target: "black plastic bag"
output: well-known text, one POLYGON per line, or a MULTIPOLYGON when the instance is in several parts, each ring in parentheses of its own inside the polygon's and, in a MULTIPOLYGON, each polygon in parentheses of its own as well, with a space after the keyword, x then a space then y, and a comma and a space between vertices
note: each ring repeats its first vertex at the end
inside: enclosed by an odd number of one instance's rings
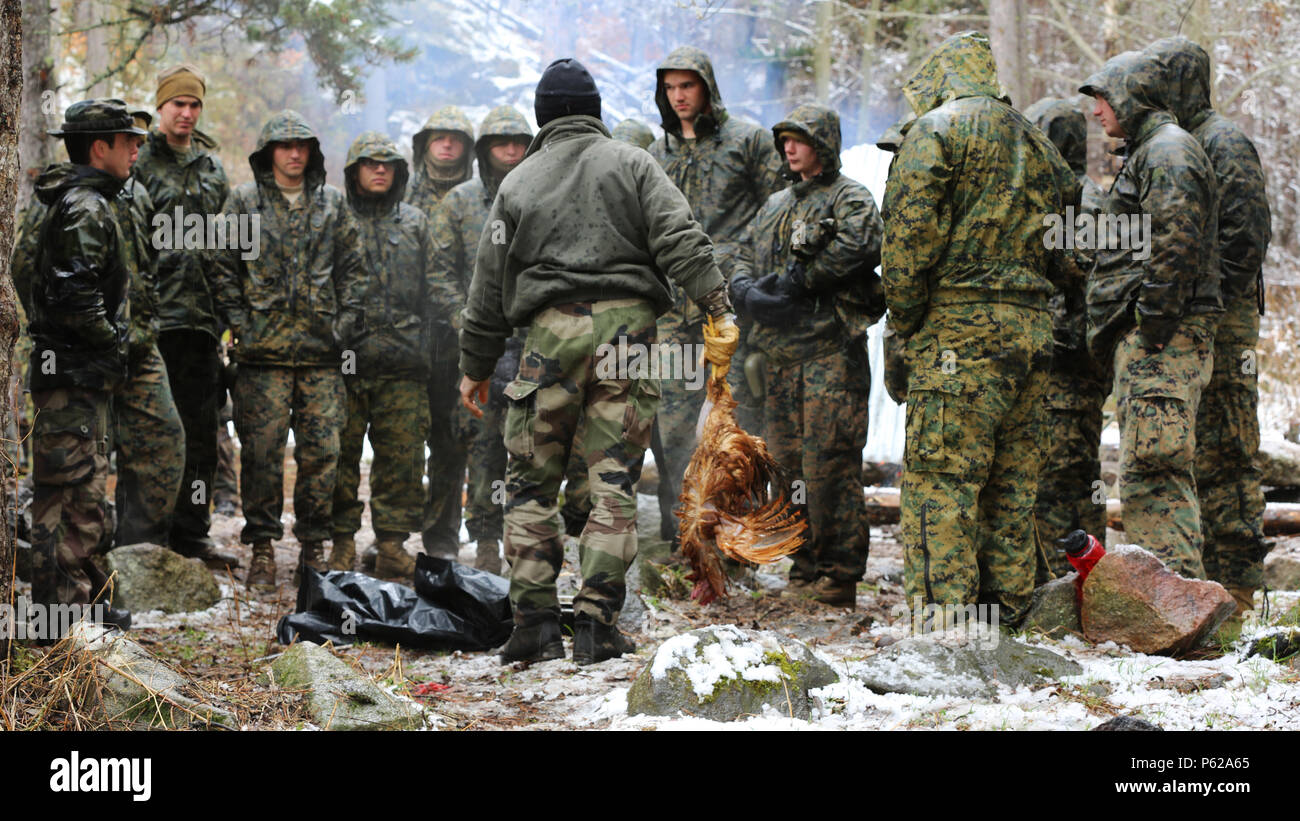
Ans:
POLYGON ((508 596, 509 582, 501 577, 447 560, 418 554, 413 588, 350 571, 330 571, 323 574, 304 567, 296 613, 282 618, 277 628, 277 640, 285 646, 298 639, 342 645, 365 641, 436 650, 487 650, 505 643, 513 629, 513 616, 508 596))

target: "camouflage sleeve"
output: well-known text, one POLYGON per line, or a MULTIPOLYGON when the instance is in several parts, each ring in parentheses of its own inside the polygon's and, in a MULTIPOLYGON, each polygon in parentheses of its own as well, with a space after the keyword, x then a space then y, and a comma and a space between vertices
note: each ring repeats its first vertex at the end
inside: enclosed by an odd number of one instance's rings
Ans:
POLYGON ((868 192, 844 188, 833 202, 831 211, 835 220, 835 232, 824 247, 807 261, 803 278, 805 287, 814 292, 835 290, 849 284, 853 278, 861 276, 863 271, 872 272, 880 262, 881 242, 883 226, 875 205, 868 192))
POLYGON ((890 315, 889 326, 901 337, 909 337, 921 326, 929 300, 928 275, 945 252, 952 219, 948 194, 954 174, 941 136, 930 122, 923 118, 916 121, 891 165, 884 200, 884 238, 882 250, 882 282, 890 315))
POLYGON ((783 176, 784 166, 781 156, 776 150, 774 144, 770 138, 770 132, 761 131, 752 136, 749 149, 751 178, 754 186, 754 194, 758 203, 763 203, 773 194, 785 188, 790 182, 783 176))
POLYGON ((111 204, 99 198, 72 204, 52 232, 43 237, 50 259, 48 280, 44 282, 47 304, 47 318, 73 331, 92 344, 111 347, 116 344, 118 335, 108 317, 100 284, 102 262, 115 253, 115 222, 111 204))
MULTIPOLYGON (((243 293, 243 281, 245 274, 245 263, 238 248, 232 248, 207 251, 208 266, 211 271, 215 305, 222 321, 238 336, 239 330, 247 326, 248 314, 243 293)), ((232 191, 226 198, 221 211, 222 215, 238 215, 245 210, 237 191, 232 191)))
MULTIPOLYGON (((1047 250, 1047 278, 1055 288, 1067 294, 1082 290, 1086 275, 1075 254, 1065 249, 1053 248, 1047 250)), ((1079 180, 1065 162, 1056 156, 1053 163, 1059 195, 1058 213, 1065 214, 1068 206, 1080 211, 1083 188, 1079 180)))
POLYGON ((1151 218, 1148 242, 1148 257, 1143 263, 1143 278, 1138 294, 1136 311, 1138 326, 1148 338, 1157 340, 1167 338, 1174 324, 1182 315, 1202 266, 1199 258, 1204 247, 1202 233, 1208 212, 1215 204, 1214 184, 1206 159, 1195 165, 1186 154, 1190 145, 1172 145, 1155 142, 1147 159, 1140 194, 1141 212, 1151 218))
POLYGON ((365 303, 366 274, 360 247, 359 226, 353 213, 340 196, 336 204, 339 211, 339 217, 334 235, 333 268, 334 285, 339 307, 337 342, 349 344, 366 330, 365 303))
MULTIPOLYGON (((505 316, 502 298, 502 280, 508 260, 509 242, 494 242, 493 230, 485 230, 480 238, 474 270, 462 318, 462 327, 460 331, 460 371, 472 379, 482 381, 490 378, 505 348, 505 340, 515 332, 505 316)), ((489 227, 499 220, 504 227, 507 240, 514 235, 515 225, 503 196, 498 192, 485 224, 489 227)))
POLYGON ((465 304, 467 295, 461 284, 470 281, 473 272, 469 268, 469 257, 451 208, 447 206, 450 193, 436 209, 432 218, 428 223, 429 249, 429 269, 426 276, 426 288, 429 299, 428 307, 429 315, 436 327, 460 329, 460 309, 465 304))
POLYGON ((39 236, 42 221, 48 209, 43 203, 34 197, 23 213, 17 231, 11 257, 11 274, 14 286, 24 312, 30 316, 31 310, 31 290, 40 243, 39 236))
POLYGON ((1220 207, 1218 244, 1224 279, 1224 296, 1248 293, 1257 285, 1271 236, 1271 217, 1262 170, 1256 149, 1243 134, 1236 140, 1211 140, 1206 147, 1217 178, 1220 207))
POLYGON ((649 250, 656 266, 681 287, 688 297, 694 302, 725 284, 714 258, 712 243, 692 214, 686 198, 657 163, 648 155, 638 159, 640 179, 639 191, 647 228, 649 250))

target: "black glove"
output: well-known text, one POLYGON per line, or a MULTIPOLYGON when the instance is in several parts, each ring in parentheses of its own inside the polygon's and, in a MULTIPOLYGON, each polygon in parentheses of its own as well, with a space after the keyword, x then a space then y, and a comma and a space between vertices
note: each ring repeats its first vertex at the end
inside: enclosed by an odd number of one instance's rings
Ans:
POLYGON ((791 291, 791 287, 787 279, 784 284, 778 273, 772 273, 756 281, 744 296, 747 314, 761 324, 777 328, 786 327, 793 323, 800 313, 800 304, 791 291))
POLYGON ((1143 316, 1139 313, 1138 329, 1142 340, 1146 346, 1154 348, 1166 345, 1172 337, 1178 325, 1179 320, 1153 316, 1143 316))
POLYGON ((737 312, 743 314, 748 317, 746 302, 747 295, 756 282, 751 278, 743 275, 737 275, 731 280, 728 290, 731 301, 737 312))

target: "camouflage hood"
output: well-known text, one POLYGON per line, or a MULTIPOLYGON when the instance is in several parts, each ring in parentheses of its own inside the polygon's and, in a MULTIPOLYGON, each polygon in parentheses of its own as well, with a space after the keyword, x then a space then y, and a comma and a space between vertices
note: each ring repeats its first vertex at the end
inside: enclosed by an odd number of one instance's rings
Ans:
POLYGON ((311 144, 311 154, 304 172, 304 186, 308 189, 316 188, 324 183, 326 175, 324 158, 317 136, 311 127, 301 115, 294 111, 286 109, 271 117, 262 129, 256 148, 249 156, 249 163, 258 182, 274 186, 274 180, 270 147, 272 143, 294 140, 308 140, 311 144))
POLYGON ((1067 99, 1046 97, 1029 106, 1024 112, 1024 116, 1044 133, 1057 148, 1076 175, 1085 174, 1087 165, 1087 123, 1083 113, 1076 104, 1067 99))
POLYGON ((654 140, 654 134, 648 125, 636 119, 626 118, 618 123, 611 132, 611 136, 615 139, 630 143, 644 149, 648 148, 654 140))
POLYGON ((917 118, 916 114, 909 110, 905 115, 887 129, 876 141, 876 145, 879 149, 892 153, 896 153, 902 145, 909 130, 917 118))
POLYGON ((655 101, 661 115, 661 124, 664 130, 681 139, 680 119, 669 103, 663 87, 664 72, 672 70, 688 70, 697 73, 705 84, 709 95, 710 111, 699 116, 695 125, 695 132, 698 138, 714 133, 726 122, 728 116, 719 91, 711 62, 705 52, 695 47, 683 46, 671 52, 660 64, 656 72, 655 101))
POLYGON ((1194 121, 1201 115, 1211 110, 1210 85, 1210 58, 1203 48, 1188 38, 1179 36, 1159 40, 1147 46, 1142 53, 1156 61, 1161 71, 1161 82, 1156 91, 1157 102, 1176 117, 1181 127, 1190 131, 1195 125, 1194 121))
POLYGON ((1101 69, 1086 79, 1078 90, 1084 94, 1101 96, 1106 99, 1129 140, 1136 138, 1143 124, 1151 113, 1165 107, 1158 101, 1163 95, 1159 94, 1162 82, 1156 62, 1136 51, 1126 51, 1109 59, 1101 69))
POLYGON ((425 158, 430 137, 434 131, 450 131, 461 137, 465 149, 461 159, 461 167, 458 179, 451 181, 449 185, 458 184, 471 178, 472 174, 474 139, 474 129, 468 118, 457 106, 448 105, 434 112, 412 139, 412 161, 415 167, 414 174, 417 184, 425 175, 425 158))
POLYGON ((86 186, 98 191, 110 200, 118 194, 124 183, 111 175, 87 165, 81 165, 68 162, 55 164, 46 167, 37 178, 35 185, 35 192, 40 201, 47 206, 52 206, 62 195, 65 190, 79 186, 86 186))
POLYGON ((952 36, 939 45, 904 83, 903 94, 918 117, 952 100, 975 96, 987 96, 1000 99, 1004 96, 997 77, 995 63, 987 35, 972 31, 965 31, 952 36))
POLYGON ((838 175, 840 167, 841 132, 839 118, 834 110, 819 104, 805 104, 797 107, 783 120, 772 127, 776 151, 782 156, 785 176, 798 181, 801 176, 793 172, 785 162, 781 133, 791 131, 802 135, 813 147, 823 169, 818 179, 831 180, 838 175))
POLYGON ((409 166, 394 142, 386 135, 373 131, 366 131, 357 137, 348 151, 344 171, 346 192, 349 205, 355 210, 362 210, 367 204, 376 202, 376 198, 366 197, 361 194, 357 180, 358 171, 357 164, 364 158, 385 162, 395 162, 395 170, 393 184, 383 197, 378 198, 379 210, 388 211, 403 200, 409 177, 409 166))
POLYGON ((533 136, 532 130, 524 116, 511 105, 501 105, 491 110, 481 123, 478 137, 474 145, 474 151, 479 175, 488 191, 493 196, 500 181, 493 172, 490 157, 492 138, 513 136, 522 137, 526 143, 531 143, 533 136))

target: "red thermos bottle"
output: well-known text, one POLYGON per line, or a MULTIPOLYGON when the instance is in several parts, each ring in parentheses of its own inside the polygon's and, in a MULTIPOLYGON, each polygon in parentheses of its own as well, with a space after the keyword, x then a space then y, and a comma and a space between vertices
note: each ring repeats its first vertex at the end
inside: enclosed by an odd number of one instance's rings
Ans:
POLYGON ((1068 560, 1078 573, 1078 577, 1075 582, 1077 593, 1081 599, 1083 584, 1091 570, 1105 553, 1104 546, 1097 538, 1088 534, 1081 529, 1072 532, 1058 542, 1066 552, 1068 560))

